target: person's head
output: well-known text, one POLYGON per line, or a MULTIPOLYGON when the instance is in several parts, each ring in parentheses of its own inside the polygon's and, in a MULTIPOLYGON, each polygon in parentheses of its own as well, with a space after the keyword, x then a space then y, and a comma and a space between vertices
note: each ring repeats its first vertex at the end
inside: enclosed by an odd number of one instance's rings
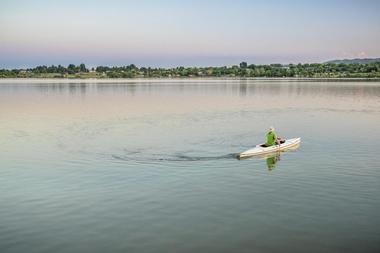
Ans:
POLYGON ((269 131, 269 132, 273 132, 274 131, 274 127, 272 126, 270 126, 269 131))

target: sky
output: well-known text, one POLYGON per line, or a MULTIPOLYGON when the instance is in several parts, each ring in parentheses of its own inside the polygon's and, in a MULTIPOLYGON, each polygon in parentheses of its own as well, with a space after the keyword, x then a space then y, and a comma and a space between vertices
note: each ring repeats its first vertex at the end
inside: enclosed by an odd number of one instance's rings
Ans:
POLYGON ((255 64, 323 62, 331 59, 380 57, 380 1, 376 0, 249 0, 188 0, 184 1, 174 0, 109 0, 105 1, 91 0, 0 0, 0 68, 22 68, 40 65, 63 65, 84 63, 88 66, 108 65, 113 66, 127 65, 133 63, 139 66, 164 67, 185 66, 220 66, 237 64, 242 61, 255 64))

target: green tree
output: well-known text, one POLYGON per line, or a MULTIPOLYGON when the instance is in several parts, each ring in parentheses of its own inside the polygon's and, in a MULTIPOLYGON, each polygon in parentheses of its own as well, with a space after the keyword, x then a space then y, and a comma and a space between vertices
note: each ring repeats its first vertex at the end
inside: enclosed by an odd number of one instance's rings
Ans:
POLYGON ((242 62, 239 64, 240 68, 244 68, 243 69, 247 68, 248 65, 247 62, 242 62))
POLYGON ((79 67, 81 73, 82 72, 88 72, 88 70, 85 65, 84 63, 81 63, 79 67))

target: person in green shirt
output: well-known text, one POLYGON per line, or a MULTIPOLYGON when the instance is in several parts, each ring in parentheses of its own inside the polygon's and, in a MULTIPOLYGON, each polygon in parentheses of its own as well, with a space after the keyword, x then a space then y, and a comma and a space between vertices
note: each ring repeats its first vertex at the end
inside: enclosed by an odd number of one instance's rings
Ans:
POLYGON ((277 135, 274 130, 274 127, 270 127, 269 130, 269 131, 266 136, 266 143, 261 146, 266 147, 268 147, 279 144, 284 142, 280 139, 282 138, 277 137, 277 135))

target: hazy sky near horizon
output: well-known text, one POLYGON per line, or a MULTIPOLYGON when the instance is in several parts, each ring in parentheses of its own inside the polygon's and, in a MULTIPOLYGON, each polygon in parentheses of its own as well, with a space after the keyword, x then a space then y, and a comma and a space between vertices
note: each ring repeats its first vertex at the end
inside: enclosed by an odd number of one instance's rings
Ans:
POLYGON ((134 1, 110 0, 106 1, 88 0, 0 0, 0 68, 27 67, 44 64, 78 64, 82 62, 90 66, 101 65, 126 65, 132 63, 142 66, 197 66, 238 64, 241 60, 256 64, 279 63, 320 62, 335 58, 380 57, 380 1, 374 0, 281 0, 252 1, 244 0, 227 1, 223 0, 189 0, 185 1, 163 0, 144 0, 134 1))

